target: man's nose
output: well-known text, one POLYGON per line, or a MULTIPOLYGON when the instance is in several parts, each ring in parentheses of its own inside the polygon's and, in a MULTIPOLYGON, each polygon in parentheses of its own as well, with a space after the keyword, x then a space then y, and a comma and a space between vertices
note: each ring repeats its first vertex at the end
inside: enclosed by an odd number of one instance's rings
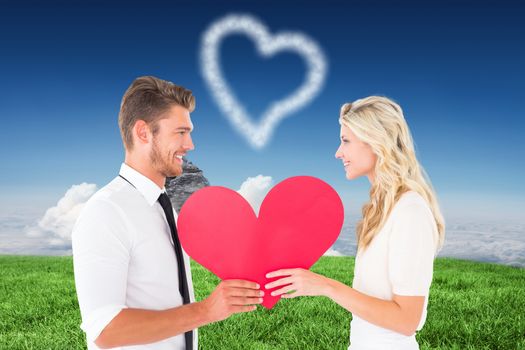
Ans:
POLYGON ((188 150, 193 150, 195 148, 193 143, 192 138, 190 134, 188 134, 188 138, 187 139, 183 145, 184 149, 188 150))

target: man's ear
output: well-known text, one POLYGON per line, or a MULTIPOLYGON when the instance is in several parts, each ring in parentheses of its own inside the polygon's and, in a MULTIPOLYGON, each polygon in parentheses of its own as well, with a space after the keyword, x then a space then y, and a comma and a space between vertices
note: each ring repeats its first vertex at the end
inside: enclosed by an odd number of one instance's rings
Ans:
POLYGON ((150 142, 151 132, 151 131, 147 123, 143 120, 138 119, 140 120, 137 120, 133 128, 133 134, 136 141, 137 142, 141 144, 146 144, 150 142))

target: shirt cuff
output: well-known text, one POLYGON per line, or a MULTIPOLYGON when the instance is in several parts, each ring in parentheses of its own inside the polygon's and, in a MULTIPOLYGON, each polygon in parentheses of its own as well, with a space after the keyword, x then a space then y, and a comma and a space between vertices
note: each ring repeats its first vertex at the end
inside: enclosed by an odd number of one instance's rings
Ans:
POLYGON ((394 286, 392 292, 397 295, 404 296, 428 296, 429 294, 429 288, 427 287, 420 287, 394 286))
POLYGON ((83 318, 83 321, 80 327, 86 333, 86 337, 88 341, 94 343, 100 334, 104 329, 113 319, 113 318, 119 314, 121 310, 128 308, 127 306, 123 305, 107 305, 89 313, 86 317, 83 318))

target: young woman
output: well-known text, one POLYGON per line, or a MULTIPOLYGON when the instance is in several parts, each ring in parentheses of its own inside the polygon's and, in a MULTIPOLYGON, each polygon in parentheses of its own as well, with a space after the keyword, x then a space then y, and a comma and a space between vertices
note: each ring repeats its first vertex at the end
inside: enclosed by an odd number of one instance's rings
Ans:
POLYGON ((349 349, 419 349, 414 333, 424 325, 430 285, 432 280, 433 260, 444 239, 444 222, 434 191, 416 157, 410 132, 399 105, 385 97, 372 96, 342 105, 340 117, 341 131, 341 143, 335 156, 343 162, 347 179, 352 180, 362 176, 367 176, 371 185, 369 202, 364 205, 362 211, 363 216, 356 229, 358 246, 354 272, 353 287, 303 269, 286 269, 268 273, 267 278, 282 277, 264 286, 275 295, 280 295, 284 298, 293 298, 299 296, 326 296, 352 313, 349 349))

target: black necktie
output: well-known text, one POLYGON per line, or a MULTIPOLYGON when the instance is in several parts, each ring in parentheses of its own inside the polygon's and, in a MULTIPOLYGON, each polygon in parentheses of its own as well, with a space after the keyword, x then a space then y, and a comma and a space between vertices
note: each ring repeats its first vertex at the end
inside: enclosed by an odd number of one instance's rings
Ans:
MULTIPOLYGON (((181 245, 178 236, 173 213, 171 202, 167 194, 162 192, 158 200, 162 207, 166 216, 170 229, 178 264, 179 280, 179 289, 183 299, 183 304, 189 304, 190 300, 188 284, 181 245)), ((193 349, 193 331, 189 331, 185 333, 186 349, 191 350, 193 349)))

